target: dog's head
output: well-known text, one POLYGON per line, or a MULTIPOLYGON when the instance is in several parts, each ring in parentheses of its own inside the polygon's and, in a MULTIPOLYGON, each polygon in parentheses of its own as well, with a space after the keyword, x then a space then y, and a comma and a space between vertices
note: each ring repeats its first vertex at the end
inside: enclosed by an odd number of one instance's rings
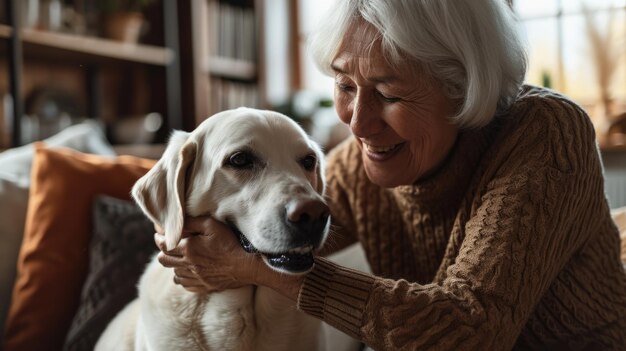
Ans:
POLYGON ((134 185, 132 195, 147 216, 165 230, 167 249, 173 249, 180 241, 185 216, 210 216, 230 225, 239 236, 245 250, 263 254, 266 263, 272 268, 291 273, 305 272, 313 266, 312 251, 320 247, 325 239, 329 228, 329 212, 324 200, 323 155, 320 149, 294 121, 276 112, 240 108, 219 113, 206 120, 191 133, 174 132, 163 156, 151 170, 134 185))

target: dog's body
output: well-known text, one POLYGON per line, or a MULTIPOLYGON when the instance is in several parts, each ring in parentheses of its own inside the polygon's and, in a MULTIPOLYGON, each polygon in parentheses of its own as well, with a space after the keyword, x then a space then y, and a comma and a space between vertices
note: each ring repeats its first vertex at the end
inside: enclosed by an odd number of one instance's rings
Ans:
POLYGON ((139 297, 125 308, 108 327, 99 340, 96 350, 318 350, 319 322, 297 310, 294 305, 283 297, 265 287, 248 287, 205 295, 194 294, 173 283, 173 271, 163 267, 154 259, 142 277, 139 286, 139 297))
MULTIPOLYGON (((328 215, 321 196, 324 190, 322 155, 319 149, 297 125, 284 116, 272 112, 247 109, 238 109, 217 114, 200 125, 194 132, 174 134, 163 157, 147 175, 140 179, 133 189, 133 196, 144 211, 153 221, 165 229, 167 248, 172 249, 180 240, 184 217, 210 215, 232 226, 251 251, 263 254, 266 263, 272 268, 290 273, 305 272, 312 264, 311 251, 322 245, 328 230, 328 215)), ((320 346, 318 342, 319 322, 297 310, 293 302, 266 287, 247 287, 208 294, 191 293, 174 283, 174 270, 163 267, 154 257, 139 281, 139 297, 118 314, 101 336, 96 346, 98 350, 317 350, 320 346)))

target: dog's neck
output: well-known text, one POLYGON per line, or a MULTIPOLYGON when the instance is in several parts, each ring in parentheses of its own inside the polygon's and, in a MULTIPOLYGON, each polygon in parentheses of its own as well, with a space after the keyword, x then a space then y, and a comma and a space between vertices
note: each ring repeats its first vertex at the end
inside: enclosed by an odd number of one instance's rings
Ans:
POLYGON ((256 339, 255 344, 259 350, 271 350, 276 349, 276 345, 287 345, 286 349, 309 349, 313 345, 318 343, 319 323, 313 317, 303 316, 303 312, 298 310, 295 302, 267 287, 260 286, 255 289, 254 303, 255 319, 257 328, 257 336, 263 336, 256 339), (307 345, 307 348, 303 348, 302 345, 307 345))

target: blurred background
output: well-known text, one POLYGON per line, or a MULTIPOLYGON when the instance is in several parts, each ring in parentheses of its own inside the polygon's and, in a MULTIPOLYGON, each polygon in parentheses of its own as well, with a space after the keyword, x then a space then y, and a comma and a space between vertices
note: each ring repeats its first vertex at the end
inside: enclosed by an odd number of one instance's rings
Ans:
MULTIPOLYGON (((347 135, 346 129, 337 125, 332 104, 333 79, 321 75, 312 62, 306 46, 307 36, 334 0, 2 0, 0 14, 0 150, 45 138, 85 119, 97 120, 104 125, 110 142, 116 145, 142 145, 163 143, 172 128, 190 130, 212 113, 242 105, 279 110, 291 116, 307 128, 319 142, 330 148, 347 135)), ((508 0, 519 17, 519 27, 528 43, 530 63, 527 79, 529 83, 545 86, 568 95, 586 109, 594 122, 601 147, 607 152, 626 153, 626 0, 508 0)))

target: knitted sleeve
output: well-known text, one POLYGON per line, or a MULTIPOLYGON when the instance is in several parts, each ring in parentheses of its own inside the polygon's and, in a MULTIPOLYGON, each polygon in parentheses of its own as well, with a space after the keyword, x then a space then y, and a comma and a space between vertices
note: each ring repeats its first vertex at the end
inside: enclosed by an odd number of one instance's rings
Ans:
POLYGON ((298 307, 306 312, 321 319, 378 350, 419 349, 458 350, 495 350, 511 348, 540 298, 565 264, 587 239, 587 235, 596 223, 602 204, 602 177, 593 129, 582 112, 576 107, 558 99, 548 99, 521 107, 531 121, 513 129, 491 162, 497 166, 489 168, 471 202, 471 210, 463 228, 463 240, 457 249, 456 258, 439 283, 421 285, 404 280, 389 280, 346 269, 321 258, 317 259, 315 269, 308 274, 299 296, 298 307))

